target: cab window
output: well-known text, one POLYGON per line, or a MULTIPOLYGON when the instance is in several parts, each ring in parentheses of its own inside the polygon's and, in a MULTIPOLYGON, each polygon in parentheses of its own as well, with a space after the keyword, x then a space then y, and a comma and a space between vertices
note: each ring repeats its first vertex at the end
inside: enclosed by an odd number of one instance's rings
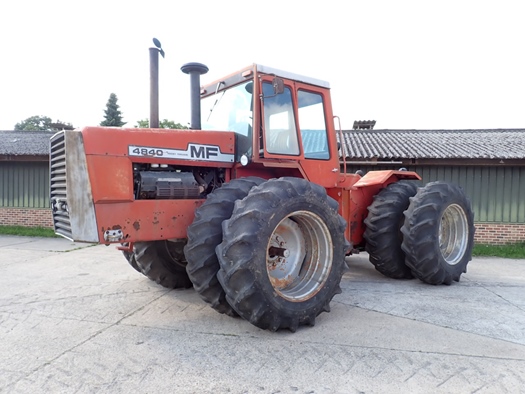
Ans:
POLYGON ((321 94, 300 90, 298 92, 298 118, 305 158, 310 159, 321 159, 326 160, 330 158, 328 147, 328 143, 323 98, 321 94))
POLYGON ((300 153, 294 114, 291 89, 285 86, 283 94, 274 95, 273 85, 269 82, 263 82, 264 110, 265 138, 265 144, 267 152, 274 154, 299 155, 300 153))

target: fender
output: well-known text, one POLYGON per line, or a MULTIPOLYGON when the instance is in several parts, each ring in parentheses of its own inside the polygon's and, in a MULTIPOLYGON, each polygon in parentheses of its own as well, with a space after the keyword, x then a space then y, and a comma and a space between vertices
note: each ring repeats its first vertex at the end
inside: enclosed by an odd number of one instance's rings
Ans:
POLYGON ((347 221, 348 225, 345 234, 348 240, 355 246, 359 246, 363 245, 363 234, 365 230, 364 220, 368 213, 367 207, 372 203, 374 196, 383 188, 402 179, 421 180, 421 177, 417 173, 408 171, 386 170, 380 171, 371 171, 350 186, 346 187, 342 190, 338 190, 338 193, 331 192, 330 195, 337 200, 340 205, 340 213, 347 221))
POLYGON ((366 174, 358 181, 353 185, 353 188, 360 188, 374 186, 378 185, 382 187, 386 187, 389 184, 397 181, 403 179, 421 180, 421 177, 417 173, 410 171, 388 170, 383 170, 381 171, 371 171, 366 174))

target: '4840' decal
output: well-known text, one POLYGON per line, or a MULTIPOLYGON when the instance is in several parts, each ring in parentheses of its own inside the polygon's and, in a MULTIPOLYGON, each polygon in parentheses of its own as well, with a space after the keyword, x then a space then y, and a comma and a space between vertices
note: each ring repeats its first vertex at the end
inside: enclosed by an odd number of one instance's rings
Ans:
POLYGON ((188 144, 187 149, 183 150, 162 148, 130 145, 128 147, 128 155, 138 157, 153 157, 184 160, 199 160, 221 162, 234 162, 234 154, 222 153, 219 147, 214 145, 188 144))
POLYGON ((142 147, 134 147, 129 155, 138 156, 156 156, 160 157, 164 156, 164 152, 163 149, 159 149, 142 147))

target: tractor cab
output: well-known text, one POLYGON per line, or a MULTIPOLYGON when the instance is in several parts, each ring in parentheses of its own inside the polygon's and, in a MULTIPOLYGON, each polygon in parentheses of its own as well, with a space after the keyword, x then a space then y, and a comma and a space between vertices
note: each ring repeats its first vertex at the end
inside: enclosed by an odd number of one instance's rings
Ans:
POLYGON ((281 175, 299 176, 326 187, 335 187, 339 177, 339 159, 328 82, 318 80, 259 65, 253 65, 223 79, 214 82, 201 89, 201 117, 203 130, 219 130, 235 132, 236 138, 235 161, 242 166, 282 167, 287 173, 281 175))

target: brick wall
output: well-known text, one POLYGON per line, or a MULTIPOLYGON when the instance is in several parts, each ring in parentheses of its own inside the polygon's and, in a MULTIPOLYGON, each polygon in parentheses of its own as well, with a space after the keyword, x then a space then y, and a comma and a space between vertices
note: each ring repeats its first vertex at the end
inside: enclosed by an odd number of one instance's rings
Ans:
MULTIPOLYGON (((487 223, 475 223, 476 230, 475 235, 475 242, 481 244, 503 244, 510 243, 525 242, 525 224, 509 224, 487 223)), ((42 227, 53 228, 53 223, 50 209, 9 208, 0 208, 0 225, 17 225, 29 227, 42 227)))
POLYGON ((42 227, 53 228, 52 214, 50 209, 13 208, 8 208, 2 207, 0 210, 0 225, 17 225, 27 227, 42 227))
POLYGON ((475 235, 475 242, 479 244, 501 244, 525 242, 525 224, 510 224, 488 223, 475 223, 476 230, 475 235))

